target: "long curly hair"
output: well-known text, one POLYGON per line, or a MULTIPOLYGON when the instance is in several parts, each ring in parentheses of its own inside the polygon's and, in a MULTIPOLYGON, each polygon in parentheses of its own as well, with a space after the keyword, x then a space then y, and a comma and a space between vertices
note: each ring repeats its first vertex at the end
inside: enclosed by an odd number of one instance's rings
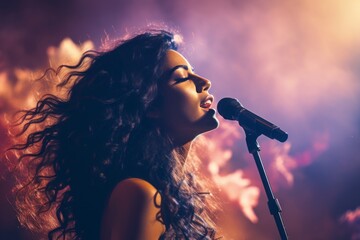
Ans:
POLYGON ((19 123, 24 125, 20 134, 28 134, 25 142, 13 146, 11 150, 20 153, 17 180, 15 188, 18 217, 21 224, 36 232, 46 232, 48 239, 98 239, 100 235, 101 218, 112 190, 119 181, 131 177, 137 177, 148 181, 155 186, 162 198, 157 217, 165 226, 166 230, 159 239, 215 239, 215 229, 208 210, 210 201, 202 181, 196 177, 197 171, 191 161, 184 161, 181 153, 183 149, 174 145, 171 139, 156 120, 148 117, 148 112, 161 103, 158 86, 165 74, 162 65, 166 51, 170 49, 177 50, 177 44, 172 33, 161 30, 151 30, 123 40, 110 50, 101 52, 87 51, 75 66, 63 65, 53 71, 57 74, 64 69, 71 70, 63 79, 59 87, 69 88, 68 95, 64 98, 48 94, 41 98, 33 109, 23 111, 19 123))

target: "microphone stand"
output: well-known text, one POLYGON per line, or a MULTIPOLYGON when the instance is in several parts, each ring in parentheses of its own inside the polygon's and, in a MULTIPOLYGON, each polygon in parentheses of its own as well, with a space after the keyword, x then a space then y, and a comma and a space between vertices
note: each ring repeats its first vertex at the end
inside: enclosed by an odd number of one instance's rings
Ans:
POLYGON ((282 210, 279 201, 274 196, 269 182, 263 165, 259 154, 260 146, 256 139, 262 134, 258 134, 255 130, 244 128, 246 136, 246 141, 249 153, 253 155, 266 193, 268 200, 268 207, 270 211, 271 215, 273 215, 275 221, 280 235, 282 240, 287 240, 288 238, 282 219, 280 213, 282 210))

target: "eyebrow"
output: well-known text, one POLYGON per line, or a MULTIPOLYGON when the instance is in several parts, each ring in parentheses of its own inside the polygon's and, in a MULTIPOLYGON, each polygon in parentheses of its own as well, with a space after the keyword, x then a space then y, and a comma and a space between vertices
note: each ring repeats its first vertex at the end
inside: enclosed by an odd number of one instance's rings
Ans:
MULTIPOLYGON (((185 70, 189 70, 189 67, 186 65, 178 65, 174 67, 169 70, 168 73, 170 75, 176 70, 179 68, 184 68, 185 70)), ((192 68, 193 73, 194 72, 194 68, 192 68)))

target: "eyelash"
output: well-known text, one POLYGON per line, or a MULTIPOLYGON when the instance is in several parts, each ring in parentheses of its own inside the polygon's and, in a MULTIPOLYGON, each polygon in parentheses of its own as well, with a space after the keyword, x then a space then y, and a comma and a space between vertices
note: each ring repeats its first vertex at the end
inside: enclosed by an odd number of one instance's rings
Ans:
POLYGON ((177 83, 178 82, 182 82, 186 81, 190 79, 190 77, 185 77, 187 78, 177 78, 175 79, 177 83))

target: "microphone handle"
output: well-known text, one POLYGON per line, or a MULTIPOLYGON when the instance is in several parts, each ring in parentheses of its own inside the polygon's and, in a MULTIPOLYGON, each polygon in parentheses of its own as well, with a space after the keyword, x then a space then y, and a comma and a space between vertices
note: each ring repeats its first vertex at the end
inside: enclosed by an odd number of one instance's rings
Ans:
POLYGON ((239 123, 242 127, 251 131, 255 131, 256 133, 260 135, 262 134, 272 139, 275 139, 281 142, 285 142, 288 138, 288 134, 280 129, 279 127, 272 123, 264 119, 248 110, 244 108, 242 108, 239 113, 237 119, 239 123))

